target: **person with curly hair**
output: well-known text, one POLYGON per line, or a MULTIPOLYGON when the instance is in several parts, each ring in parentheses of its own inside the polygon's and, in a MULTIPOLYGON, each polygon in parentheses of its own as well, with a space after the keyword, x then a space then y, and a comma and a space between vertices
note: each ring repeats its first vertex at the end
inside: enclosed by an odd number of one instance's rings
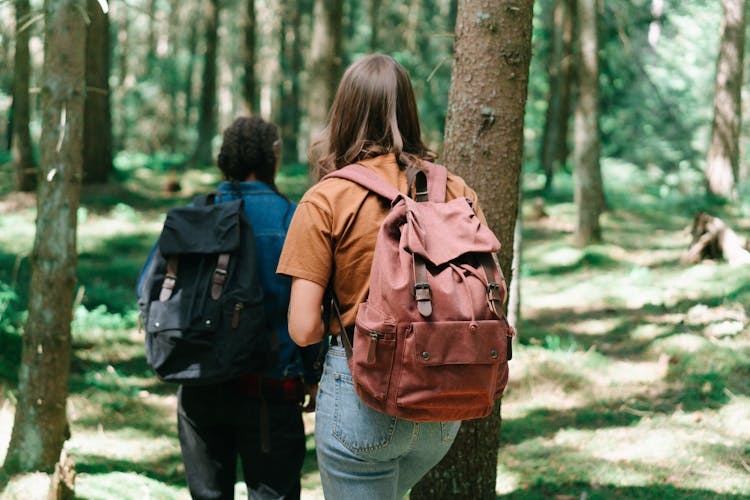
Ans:
POLYGON ((277 127, 257 116, 237 118, 224 132, 217 164, 225 179, 218 187, 217 203, 242 198, 255 235, 258 270, 264 292, 266 315, 278 335, 280 348, 278 364, 261 376, 247 376, 229 382, 205 386, 180 386, 178 393, 178 432, 189 490, 194 499, 232 499, 234 495, 238 455, 250 498, 300 499, 300 474, 306 452, 302 411, 313 411, 320 372, 319 358, 323 352, 321 344, 300 348, 290 339, 286 315, 290 294, 291 279, 275 275, 275 271, 290 221, 297 206, 279 192, 274 181, 280 162, 280 141, 277 127), (306 395, 310 401, 303 406, 306 395))

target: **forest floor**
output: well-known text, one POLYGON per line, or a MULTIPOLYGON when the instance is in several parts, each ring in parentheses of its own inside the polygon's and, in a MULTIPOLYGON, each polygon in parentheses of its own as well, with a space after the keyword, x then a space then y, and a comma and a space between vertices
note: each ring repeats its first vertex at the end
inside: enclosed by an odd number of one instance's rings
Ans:
MULTIPOLYGON (((732 267, 719 261, 684 267, 678 260, 690 243, 689 226, 697 209, 709 209, 729 223, 742 237, 750 236, 750 205, 707 206, 690 186, 665 183, 660 174, 605 160, 604 174, 609 210, 602 218, 604 243, 580 249, 570 243, 575 214, 569 175, 557 178, 555 192, 545 200, 546 218, 535 214, 535 176, 528 176, 523 226, 522 315, 507 394, 503 400, 497 491, 499 498, 750 498, 750 266, 732 267)), ((159 383, 145 364, 142 333, 138 332, 133 288, 138 271, 157 235, 165 209, 211 187, 218 179, 212 171, 191 171, 183 174, 181 195, 167 198, 158 190, 167 168, 145 169, 152 159, 132 157, 119 163, 117 181, 85 192, 79 214, 79 300, 73 330, 74 353, 68 410, 72 435, 66 446, 76 463, 76 497, 88 499, 188 499, 176 433, 174 386, 159 383)), ((19 327, 23 325, 29 253, 33 243, 35 209, 33 197, 9 193, 10 172, 0 167, 0 463, 10 436, 21 346, 19 327)), ((32 473, 0 484, 0 499, 45 499, 49 477, 32 473)), ((311 435, 303 480, 303 498, 322 498, 311 435)), ((304 188, 304 172, 296 171, 279 182, 281 189, 297 199, 304 188)), ((237 484, 238 499, 246 497, 244 486, 237 484)))

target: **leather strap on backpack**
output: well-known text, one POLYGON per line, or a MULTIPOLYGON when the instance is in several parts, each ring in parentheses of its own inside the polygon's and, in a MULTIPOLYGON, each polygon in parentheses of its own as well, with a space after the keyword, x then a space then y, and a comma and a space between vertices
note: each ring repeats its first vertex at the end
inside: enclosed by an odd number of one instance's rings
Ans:
POLYGON ((483 269, 487 279, 487 293, 488 303, 491 310, 499 319, 505 316, 502 306, 507 295, 507 290, 503 274, 494 254, 482 254, 480 257, 480 263, 483 269))
POLYGON ((227 278, 228 267, 230 256, 228 253, 221 253, 218 258, 216 267, 212 276, 211 295, 212 299, 217 300, 220 298, 225 283, 227 278))
POLYGON ((346 353, 347 359, 351 358, 353 354, 353 349, 351 340, 348 335, 345 327, 343 321, 340 311, 338 301, 334 293, 331 293, 331 304, 332 308, 336 315, 339 324, 341 329, 339 337, 345 349, 346 353))
POLYGON ((167 268, 165 277, 163 281, 159 297, 159 300, 163 302, 168 301, 173 292, 176 282, 178 267, 178 258, 174 256, 167 257, 167 268))
MULTIPOLYGON (((431 291, 427 276, 426 264, 423 258, 419 254, 412 254, 413 260, 414 290, 414 294, 419 313, 424 317, 429 317, 432 313, 431 291)), ((413 199, 418 202, 425 202, 429 201, 429 196, 427 176, 423 170, 413 168, 407 169, 407 179, 410 190, 414 184, 414 194, 413 199)))

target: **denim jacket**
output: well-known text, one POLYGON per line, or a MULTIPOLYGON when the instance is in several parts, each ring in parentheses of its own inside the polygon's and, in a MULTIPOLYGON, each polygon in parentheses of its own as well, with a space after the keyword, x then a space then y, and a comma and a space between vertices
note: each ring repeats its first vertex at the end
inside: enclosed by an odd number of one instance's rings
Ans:
POLYGON ((246 181, 237 183, 222 182, 218 187, 219 201, 229 201, 242 196, 246 212, 254 231, 259 275, 265 296, 266 314, 278 334, 280 345, 279 360, 276 367, 266 372, 264 376, 281 379, 303 376, 307 383, 317 383, 320 377, 322 358, 321 343, 301 348, 294 343, 289 336, 287 315, 291 286, 290 277, 276 275, 276 270, 289 224, 296 208, 295 204, 276 193, 265 184, 259 181, 246 181))
MULTIPOLYGON (((326 347, 324 342, 302 348, 296 345, 289 336, 287 315, 291 286, 291 278, 275 274, 289 224, 296 208, 295 204, 276 193, 265 184, 259 181, 246 181, 237 183, 222 182, 217 189, 217 202, 225 202, 241 197, 244 201, 245 210, 252 226, 255 239, 258 271, 265 298, 266 316, 277 333, 280 345, 279 360, 275 367, 266 371, 262 376, 278 379, 304 377, 304 381, 309 384, 316 384, 320 379, 326 347)), ((145 271, 153 257, 156 247, 154 246, 139 276, 136 291, 140 294, 145 271)))

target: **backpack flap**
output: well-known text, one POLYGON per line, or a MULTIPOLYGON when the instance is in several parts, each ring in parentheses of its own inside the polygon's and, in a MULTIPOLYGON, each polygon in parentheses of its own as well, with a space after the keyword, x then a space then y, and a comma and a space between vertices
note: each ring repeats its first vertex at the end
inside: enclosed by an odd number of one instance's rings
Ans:
POLYGON ((438 267, 468 253, 494 253, 500 249, 500 243, 489 228, 481 224, 469 201, 464 198, 458 198, 446 203, 419 203, 409 199, 405 199, 407 206, 407 222, 405 230, 406 246, 407 250, 424 258, 424 260, 438 267), (448 233, 445 228, 451 228, 448 233))
POLYGON ((240 225, 239 214, 242 209, 242 200, 236 200, 230 202, 212 205, 179 207, 170 210, 167 215, 159 242, 159 249, 164 256, 184 254, 216 254, 231 253, 237 251, 240 246, 240 225))

